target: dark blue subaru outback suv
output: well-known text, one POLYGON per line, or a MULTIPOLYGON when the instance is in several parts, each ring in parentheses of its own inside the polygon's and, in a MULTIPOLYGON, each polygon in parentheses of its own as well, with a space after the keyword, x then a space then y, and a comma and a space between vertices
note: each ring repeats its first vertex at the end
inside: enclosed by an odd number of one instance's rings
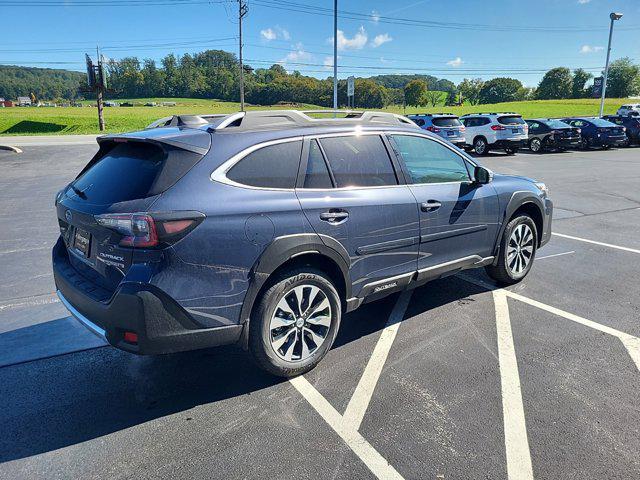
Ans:
POLYGON ((369 112, 351 113, 345 118, 312 118, 312 113, 295 111, 254 111, 223 116, 175 116, 144 131, 98 138, 99 151, 74 180, 58 194, 55 202, 61 235, 53 250, 54 279, 62 302, 80 322, 118 348, 138 354, 159 354, 237 343, 248 349, 258 364, 275 375, 294 376, 312 369, 332 346, 343 314, 391 293, 469 268, 485 267, 489 275, 503 285, 518 282, 530 271, 537 249, 550 240, 552 207, 545 185, 522 177, 496 175, 440 137, 420 129, 407 118, 387 113, 369 112))

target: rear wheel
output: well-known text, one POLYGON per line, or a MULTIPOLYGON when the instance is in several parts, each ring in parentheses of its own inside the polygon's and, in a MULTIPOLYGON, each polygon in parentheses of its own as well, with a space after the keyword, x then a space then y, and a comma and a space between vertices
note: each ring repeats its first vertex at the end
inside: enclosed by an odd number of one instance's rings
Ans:
POLYGON ((341 304, 336 289, 323 272, 309 268, 292 270, 284 274, 269 288, 265 291, 250 321, 249 328, 249 349, 256 363, 265 370, 277 376, 291 377, 303 374, 314 368, 325 355, 332 345, 339 327, 341 315, 341 304))
POLYGON ((473 145, 473 151, 478 155, 484 155, 488 153, 489 149, 488 150, 488 145, 486 139, 483 137, 479 137, 474 140, 473 145))
POLYGON ((522 280, 529 272, 533 264, 537 247, 537 231, 534 220, 527 215, 520 215, 510 221, 507 225, 503 233, 500 246, 500 252, 496 264, 485 267, 489 276, 501 284, 508 285, 516 283, 522 280))
POLYGON ((542 143, 540 139, 538 138, 534 138, 530 141, 529 146, 530 150, 535 153, 538 153, 542 151, 542 143))

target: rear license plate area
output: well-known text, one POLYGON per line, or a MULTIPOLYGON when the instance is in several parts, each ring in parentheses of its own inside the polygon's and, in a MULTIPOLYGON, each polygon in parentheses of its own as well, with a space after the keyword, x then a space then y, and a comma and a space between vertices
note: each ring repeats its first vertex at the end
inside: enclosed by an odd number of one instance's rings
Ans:
POLYGON ((89 257, 91 240, 91 236, 90 233, 82 229, 76 228, 74 234, 73 247, 81 254, 85 257, 89 257))
POLYGON ((447 131, 447 135, 450 136, 454 136, 455 134, 455 132, 453 131, 447 131))
POLYGON ((512 129, 512 133, 516 134, 521 132, 520 131, 518 128, 514 128, 516 129, 512 129))

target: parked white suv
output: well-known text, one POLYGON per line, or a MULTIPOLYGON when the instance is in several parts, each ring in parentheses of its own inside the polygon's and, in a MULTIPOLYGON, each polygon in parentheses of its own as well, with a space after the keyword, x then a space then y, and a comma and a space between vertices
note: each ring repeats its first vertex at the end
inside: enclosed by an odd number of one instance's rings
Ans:
POLYGON ((526 145, 528 138, 528 126, 521 115, 511 112, 503 113, 477 113, 467 114, 459 118, 465 127, 465 142, 468 148, 478 155, 485 155, 492 149, 502 149, 508 154, 513 155, 522 147, 526 145))
POLYGON ((622 116, 640 116, 640 104, 625 104, 620 107, 617 112, 617 115, 622 116))

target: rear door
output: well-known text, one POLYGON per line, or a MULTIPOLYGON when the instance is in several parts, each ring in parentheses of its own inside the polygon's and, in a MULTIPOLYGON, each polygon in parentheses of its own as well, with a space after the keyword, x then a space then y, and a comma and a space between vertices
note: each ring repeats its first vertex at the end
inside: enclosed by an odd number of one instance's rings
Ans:
POLYGON ((347 251, 351 261, 351 277, 354 296, 363 296, 404 285, 416 271, 419 238, 418 215, 415 199, 408 187, 401 182, 388 150, 388 145, 381 135, 364 133, 359 135, 337 135, 306 139, 301 170, 305 175, 297 190, 297 194, 304 212, 311 225, 318 234, 339 242, 347 251))
POLYGON ((388 135, 405 170, 405 175, 410 188, 417 200, 420 217, 420 243, 418 265, 419 270, 426 271, 441 264, 471 264, 491 255, 498 228, 499 213, 497 196, 492 184, 480 185, 472 182, 470 170, 472 166, 462 154, 441 142, 424 136, 403 133, 388 135))

